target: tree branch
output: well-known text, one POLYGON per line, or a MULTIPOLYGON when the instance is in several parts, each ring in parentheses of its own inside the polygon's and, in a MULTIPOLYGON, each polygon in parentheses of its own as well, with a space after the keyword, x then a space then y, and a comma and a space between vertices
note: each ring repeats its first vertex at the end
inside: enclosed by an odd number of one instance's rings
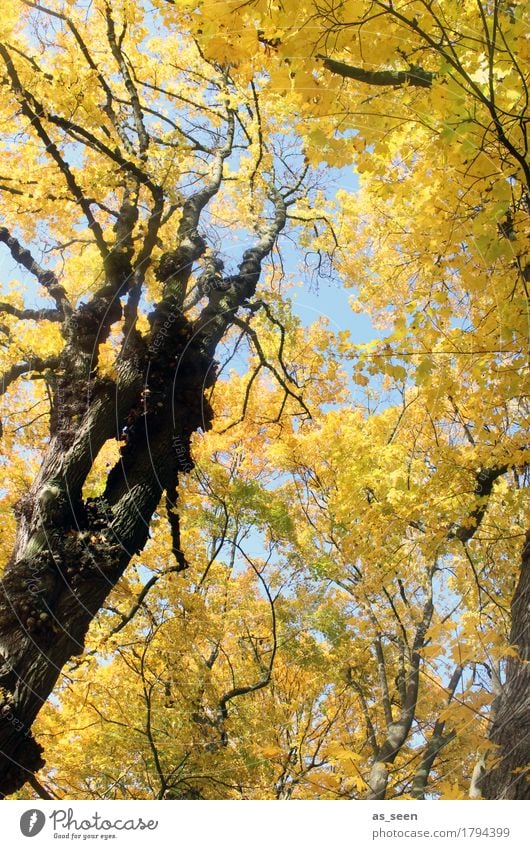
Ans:
MULTIPOLYGON (((470 541, 483 520, 487 507, 487 501, 477 506, 469 515, 469 524, 462 525, 450 531, 448 535, 448 539, 457 539, 464 543, 470 541)), ((495 481, 508 471, 509 466, 507 464, 489 469, 483 469, 477 473, 474 493, 477 497, 486 499, 491 495, 495 481)))
MULTIPOLYGON (((65 304, 68 304, 64 288, 60 285, 56 275, 53 271, 44 268, 37 262, 28 249, 23 247, 17 238, 12 235, 6 227, 0 227, 0 241, 6 245, 15 261, 33 275, 37 280, 49 293, 55 301, 57 305, 57 310, 62 313, 65 304)), ((2 309, 6 306, 2 304, 2 309)), ((4 311, 10 311, 5 308, 4 311)))
MULTIPOLYGON (((441 750, 456 736, 454 731, 444 736, 445 720, 437 719, 430 737, 423 751, 420 762, 414 775, 412 792, 411 794, 414 798, 421 799, 425 798, 429 776, 436 759, 441 750)), ((451 702, 463 672, 463 666, 458 665, 453 672, 447 688, 448 692, 447 705, 451 702)))
POLYGON ((60 357, 51 357, 45 360, 38 358, 29 361, 16 364, 12 366, 2 375, 0 375, 0 396, 4 394, 12 383, 19 377, 24 374, 33 371, 42 372, 48 369, 52 370, 57 368, 60 361, 60 357))
POLYGON ((4 302, 0 302, 0 312, 11 315, 20 320, 47 321, 55 322, 62 321, 64 317, 62 311, 44 308, 36 310, 32 309, 20 309, 10 304, 4 302))
POLYGON ((392 71, 394 70, 372 71, 349 65, 341 61, 332 59, 322 54, 317 54, 315 58, 321 60, 327 70, 344 78, 353 79, 368 85, 383 87, 399 87, 405 85, 424 88, 430 88, 435 77, 433 73, 426 71, 420 67, 412 67, 408 70, 392 71))
MULTIPOLYGON (((10 56, 4 45, 0 43, 0 54, 3 58, 13 93, 19 102, 23 113, 35 129, 45 148, 57 165, 64 178, 69 190, 81 208, 94 235, 95 240, 101 254, 104 258, 108 255, 108 250, 101 227, 94 217, 89 202, 79 187, 68 162, 63 158, 57 146, 52 140, 44 128, 40 119, 46 117, 45 110, 31 94, 25 90, 21 83, 14 65, 10 56)), ((47 117, 51 120, 51 116, 47 117)))

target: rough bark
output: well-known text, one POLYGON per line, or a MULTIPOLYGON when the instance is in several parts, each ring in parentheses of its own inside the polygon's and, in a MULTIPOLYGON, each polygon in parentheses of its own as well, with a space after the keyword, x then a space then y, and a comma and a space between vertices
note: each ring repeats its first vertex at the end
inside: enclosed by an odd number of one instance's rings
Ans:
POLYGON ((487 799, 530 799, 529 769, 530 765, 530 531, 528 531, 523 549, 520 573, 511 606, 512 621, 510 641, 519 654, 508 658, 506 665, 506 679, 499 696, 493 706, 494 716, 489 739, 499 747, 493 755, 494 761, 482 777, 482 794, 487 799))
MULTIPOLYGON (((18 505, 19 525, 16 546, 4 576, 0 593, 1 708, 0 731, 0 794, 12 793, 43 763, 41 750, 31 736, 30 727, 69 658, 83 651, 84 638, 91 621, 135 553, 141 550, 147 539, 149 522, 164 490, 172 487, 183 465, 189 464, 189 441, 192 431, 209 425, 203 395, 212 362, 191 348, 181 359, 179 371, 152 372, 150 386, 156 373, 156 390, 151 390, 149 408, 141 401, 146 382, 139 370, 129 363, 124 369, 120 387, 94 382, 93 394, 74 438, 71 433, 72 413, 64 399, 40 474, 28 496, 18 505), (81 500, 81 486, 103 441, 116 436, 116 429, 126 438, 120 463, 110 472, 103 497, 90 501, 81 500), (181 447, 180 453, 175 450, 175 440, 181 447)), ((181 346, 183 337, 175 336, 181 346)))

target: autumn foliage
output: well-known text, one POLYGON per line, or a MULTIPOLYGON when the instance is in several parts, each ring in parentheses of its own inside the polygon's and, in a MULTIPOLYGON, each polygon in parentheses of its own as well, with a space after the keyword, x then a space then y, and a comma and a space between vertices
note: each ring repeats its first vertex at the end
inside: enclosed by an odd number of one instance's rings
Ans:
POLYGON ((0 21, 0 249, 1 537, 0 650, 0 793, 4 796, 72 799, 397 799, 529 798, 530 725, 529 304, 528 20, 521 2, 361 0, 308 2, 153 0, 149 7, 134 0, 8 0, 0 21), (341 327, 326 318, 326 295, 348 297, 341 327), (298 303, 305 291, 319 292, 322 313, 307 320, 298 303), (371 323, 371 342, 358 341, 359 315, 371 323))

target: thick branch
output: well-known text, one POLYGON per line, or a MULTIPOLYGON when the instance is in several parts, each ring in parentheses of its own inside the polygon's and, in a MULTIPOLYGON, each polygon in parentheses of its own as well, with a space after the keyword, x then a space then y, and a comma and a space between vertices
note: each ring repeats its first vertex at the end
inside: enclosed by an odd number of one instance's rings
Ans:
POLYGON ((20 320, 45 321, 57 322, 63 320, 63 312, 55 309, 20 309, 8 303, 0 302, 0 312, 11 315, 20 320))
POLYGON ((287 220, 286 204, 284 198, 275 188, 271 187, 269 196, 274 205, 274 213, 271 221, 262 231, 254 246, 244 252, 242 261, 239 266, 237 275, 225 279, 219 287, 212 287, 207 304, 194 324, 194 331, 201 334, 204 340, 206 351, 214 352, 218 343, 232 323, 236 312, 243 304, 254 296, 261 271, 262 262, 271 252, 278 237, 284 228, 287 220))
POLYGON ((483 469, 477 473, 474 494, 477 497, 485 500, 470 513, 468 522, 452 530, 448 535, 448 539, 457 539, 464 543, 471 540, 482 521, 486 512, 487 506, 487 500, 492 492, 495 481, 504 474, 506 473, 509 467, 507 464, 489 469, 483 469))
MULTIPOLYGON (((60 285, 54 272, 44 268, 36 261, 29 250, 23 247, 19 241, 4 227, 0 227, 0 241, 6 245, 15 261, 33 275, 38 281, 50 294, 56 302, 58 311, 61 312, 66 301, 66 294, 64 289, 60 285)), ((2 304, 0 308, 8 312, 13 308, 5 309, 6 305, 2 304)))
POLYGON ((47 370, 53 370, 57 368, 59 364, 59 357, 51 357, 47 359, 36 358, 29 361, 16 364, 12 366, 0 376, 0 396, 6 392, 12 383, 16 381, 21 375, 34 371, 39 372, 43 372, 47 370))
POLYGON ((372 71, 349 65, 341 61, 335 60, 321 54, 317 54, 316 58, 322 61, 324 66, 327 70, 344 78, 354 79, 367 85, 385 87, 399 87, 405 85, 426 88, 430 88, 435 77, 433 73, 424 70, 420 67, 412 67, 407 70, 383 70, 372 71))

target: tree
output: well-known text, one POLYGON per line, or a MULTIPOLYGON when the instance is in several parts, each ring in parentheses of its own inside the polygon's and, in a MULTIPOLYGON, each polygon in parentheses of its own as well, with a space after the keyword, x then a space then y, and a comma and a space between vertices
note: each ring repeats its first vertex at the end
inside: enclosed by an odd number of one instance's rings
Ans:
MULTIPOLYGON (((105 731, 109 752, 123 752, 123 726, 136 729, 138 764, 126 776, 103 756, 96 777, 63 761, 61 738, 79 711, 88 667, 78 661, 69 667, 80 689, 60 687, 61 708, 49 704, 38 726, 60 768, 31 779, 34 792, 103 796, 327 798, 465 797, 470 791, 494 798, 527 798, 528 580, 528 245, 527 79, 523 15, 518 4, 335 2, 294 7, 258 2, 217 4, 215 20, 203 4, 157 0, 148 14, 131 3, 41 4, 18 0, 2 21, 6 135, 0 203, 8 226, 0 235, 13 260, 35 278, 24 301, 17 284, 2 303, 6 408, 6 530, 15 547, 5 571, 0 617, 3 650, 2 793, 13 792, 42 765, 41 749, 28 730, 66 662, 88 642, 99 691, 81 713, 105 731), (277 241, 284 234, 312 253, 355 293, 354 308, 368 312, 381 337, 362 347, 317 325, 306 331, 292 314, 277 241), (323 173, 354 164, 359 176, 359 191, 325 192, 323 173), (226 361, 245 350, 244 372, 225 381, 215 361, 227 345, 226 361), (108 692, 112 674, 130 696, 131 724, 108 692), (134 557, 149 573, 142 584, 127 567, 134 557), (261 529, 261 556, 254 555, 250 528, 261 529), (176 732, 169 741, 160 730, 167 722, 176 732)), ((79 749, 95 746, 89 730, 74 729, 79 749)))
MULTIPOLYGON (((86 629, 133 556, 145 546, 151 520, 164 493, 177 570, 186 568, 176 507, 179 476, 191 470, 190 437, 198 429, 209 430, 213 413, 204 394, 216 381, 215 351, 243 308, 251 314, 260 306, 252 301, 264 264, 287 223, 288 211, 301 192, 313 191, 295 146, 281 142, 285 110, 261 106, 255 85, 234 83, 228 69, 205 58, 193 40, 180 35, 156 35, 161 20, 126 2, 117 7, 101 1, 87 9, 58 2, 45 5, 14 1, 2 21, 2 113, 9 130, 4 140, 1 204, 5 222, 0 238, 15 264, 32 276, 28 300, 55 304, 29 309, 14 290, 2 305, 4 344, 2 390, 20 413, 29 394, 38 412, 34 429, 10 429, 7 445, 11 476, 24 478, 11 491, 17 522, 13 551, 5 569, 0 604, 2 712, 0 790, 4 795, 17 789, 42 763, 41 750, 30 734, 31 724, 68 658, 82 651, 86 629), (96 497, 86 497, 83 487, 101 451, 112 444, 121 446, 96 497), (29 451, 40 468, 27 488, 22 454, 29 451), (34 382, 29 393, 21 388, 21 380, 34 382)), ((292 380, 273 369, 293 404, 297 393, 292 380)))

